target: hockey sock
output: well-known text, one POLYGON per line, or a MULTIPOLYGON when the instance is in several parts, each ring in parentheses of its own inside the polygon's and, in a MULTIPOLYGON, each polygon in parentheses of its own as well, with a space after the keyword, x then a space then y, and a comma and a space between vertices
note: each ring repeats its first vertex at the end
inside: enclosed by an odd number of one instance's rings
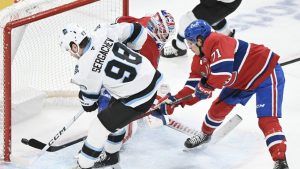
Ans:
POLYGON ((122 144, 122 140, 123 140, 125 136, 126 131, 123 127, 123 129, 121 129, 113 133, 109 134, 109 135, 106 142, 105 143, 104 147, 105 151, 111 154, 115 153, 116 152, 120 151, 122 144))
POLYGON ((281 127, 279 121, 277 117, 261 117, 258 122, 260 128, 264 134, 267 146, 271 155, 273 160, 281 160, 285 159, 286 146, 285 141, 286 143, 286 139, 281 127))
POLYGON ((222 101, 223 102, 219 102, 219 98, 217 98, 212 104, 206 116, 202 126, 202 131, 207 134, 212 134, 217 127, 221 125, 221 124, 225 118, 232 110, 235 106, 236 105, 230 105, 222 101))
POLYGON ((78 159, 78 164, 83 168, 88 168, 92 167, 100 154, 103 148, 102 147, 110 132, 105 128, 99 120, 98 118, 95 118, 92 122, 88 132, 88 136, 80 152, 78 159))

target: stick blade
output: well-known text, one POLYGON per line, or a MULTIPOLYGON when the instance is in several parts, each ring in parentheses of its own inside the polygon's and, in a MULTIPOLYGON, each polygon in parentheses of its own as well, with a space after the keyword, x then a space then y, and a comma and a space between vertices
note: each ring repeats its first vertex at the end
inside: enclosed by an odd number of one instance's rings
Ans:
POLYGON ((29 139, 29 140, 25 138, 22 138, 21 142, 26 145, 39 149, 42 149, 47 145, 35 139, 29 139))

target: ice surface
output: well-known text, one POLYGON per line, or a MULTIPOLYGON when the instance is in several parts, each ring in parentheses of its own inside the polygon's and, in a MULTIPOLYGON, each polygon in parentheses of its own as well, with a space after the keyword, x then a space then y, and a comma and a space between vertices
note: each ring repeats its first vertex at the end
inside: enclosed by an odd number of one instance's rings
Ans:
MULTIPOLYGON (((244 119, 240 125, 231 133, 218 143, 209 147, 203 151, 183 152, 183 142, 188 137, 167 127, 153 129, 145 128, 139 129, 135 137, 125 145, 121 154, 121 168, 126 169, 254 169, 270 169, 274 166, 266 146, 263 135, 258 126, 255 110, 255 98, 252 98, 246 107, 237 106, 232 113, 239 113, 244 119)), ((300 36, 299 32, 300 26, 300 2, 295 0, 262 0, 258 1, 243 1, 239 9, 227 19, 238 29, 235 37, 248 41, 266 45, 281 56, 281 61, 288 60, 300 56, 300 36)), ((300 77, 299 70, 300 62, 284 67, 286 83, 283 107, 283 116, 281 123, 287 138, 287 159, 291 169, 300 169, 299 155, 300 151, 299 142, 300 134, 298 125, 300 118, 299 109, 300 77)), ((34 119, 27 120, 14 127, 14 145, 18 155, 31 157, 38 152, 19 143, 21 137, 31 137, 38 138, 46 142, 77 112, 78 107, 74 108, 49 109, 34 119), (30 128, 33 122, 36 128, 30 128)), ((138 17, 148 13, 153 13, 160 9, 166 9, 173 13, 177 22, 182 14, 196 5, 200 0, 190 0, 186 1, 178 0, 130 0, 130 14, 138 17)), ((171 87, 172 93, 176 93, 184 84, 190 69, 191 56, 171 59, 161 58, 159 69, 164 73, 166 81, 171 87)), ((54 153, 46 153, 29 168, 34 169, 68 169, 77 161, 73 158, 81 147, 82 142, 76 145, 54 153)), ((204 117, 213 99, 211 99, 183 109, 179 108, 174 112, 173 118, 196 129, 200 128, 204 117)), ((83 134, 93 115, 89 114, 79 118, 79 123, 69 130, 77 131, 81 129, 83 134)), ((0 169, 23 169, 15 164, 0 164, 0 169)), ((215 92, 213 97, 217 96, 219 92, 215 92)))

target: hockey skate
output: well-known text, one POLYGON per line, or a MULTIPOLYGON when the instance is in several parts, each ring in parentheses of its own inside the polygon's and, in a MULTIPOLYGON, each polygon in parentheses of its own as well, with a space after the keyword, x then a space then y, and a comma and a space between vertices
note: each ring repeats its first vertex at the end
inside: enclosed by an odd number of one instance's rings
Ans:
POLYGON ((200 145, 203 145, 207 143, 211 140, 211 135, 203 133, 203 132, 200 133, 195 135, 187 139, 184 144, 186 148, 192 148, 196 147, 200 145))
POLYGON ((120 168, 117 164, 119 161, 119 152, 118 152, 111 154, 104 151, 100 154, 99 159, 100 160, 97 160, 94 164, 93 169, 103 168, 106 167, 110 166, 115 169, 120 168))
POLYGON ((187 51, 186 49, 183 50, 177 47, 176 45, 176 41, 174 38, 172 41, 172 45, 170 46, 168 46, 164 48, 163 49, 161 52, 161 56, 167 58, 172 58, 186 55, 187 51))
POLYGON ((272 169, 289 169, 286 159, 282 160, 279 160, 275 161, 274 166, 274 168, 272 169))

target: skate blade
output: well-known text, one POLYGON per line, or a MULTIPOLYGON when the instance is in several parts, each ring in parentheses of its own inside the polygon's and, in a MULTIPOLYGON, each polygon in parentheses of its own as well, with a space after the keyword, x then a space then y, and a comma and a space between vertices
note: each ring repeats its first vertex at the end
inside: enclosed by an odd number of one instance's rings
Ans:
POLYGON ((186 148, 186 147, 181 151, 186 152, 190 152, 201 151, 205 150, 208 146, 210 144, 207 143, 205 143, 203 144, 193 148, 186 148))
POLYGON ((112 167, 110 168, 115 169, 122 169, 120 165, 119 164, 118 162, 117 164, 116 164, 112 167))
POLYGON ((93 167, 93 169, 122 169, 120 165, 119 164, 119 163, 116 164, 108 166, 100 167, 93 167))

